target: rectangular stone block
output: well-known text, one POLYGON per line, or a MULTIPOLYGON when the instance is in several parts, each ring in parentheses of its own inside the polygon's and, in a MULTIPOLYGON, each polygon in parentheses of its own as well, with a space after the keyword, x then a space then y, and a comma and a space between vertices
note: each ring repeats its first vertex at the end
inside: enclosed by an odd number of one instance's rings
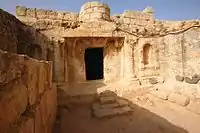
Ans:
POLYGON ((26 66, 28 70, 28 75, 26 83, 28 87, 28 94, 29 104, 32 105, 35 103, 39 94, 38 89, 38 85, 37 87, 38 82, 42 82, 43 81, 39 81, 39 72, 38 74, 39 66, 40 64, 33 59, 29 58, 31 59, 26 60, 26 66))
POLYGON ((102 13, 105 13, 106 11, 106 9, 102 7, 96 7, 95 6, 94 11, 102 13))
POLYGON ((124 18, 124 23, 126 24, 130 24, 131 20, 130 18, 124 18))
POLYGON ((100 100, 101 104, 109 104, 114 103, 115 99, 115 97, 108 96, 110 97, 100 97, 100 100))
POLYGON ((41 99, 41 102, 39 106, 40 108, 40 114, 42 119, 41 121, 42 123, 45 127, 44 131, 45 130, 47 132, 51 132, 52 128, 56 118, 57 108, 57 89, 55 85, 53 85, 51 89, 46 91, 41 99))
POLYGON ((90 19, 91 18, 102 18, 102 13, 91 13, 90 19))
POLYGON ((20 6, 16 6, 16 15, 19 16, 26 16, 26 9, 27 11, 26 7, 20 6))
POLYGON ((42 19, 44 19, 48 17, 47 15, 47 11, 43 9, 36 9, 36 12, 37 18, 42 19))
POLYGON ((169 95, 168 100, 172 102, 176 103, 183 106, 187 106, 189 104, 190 100, 191 99, 187 96, 182 95, 177 93, 172 93, 170 94, 169 95))
POLYGON ((46 10, 46 13, 49 19, 57 19, 58 17, 58 12, 50 10, 46 10))
POLYGON ((17 81, 14 83, 10 83, 10 85, 9 86, 5 86, 7 90, 8 89, 10 90, 5 92, 1 91, 0 94, 0 131, 3 133, 7 132, 11 124, 13 124, 21 115, 26 109, 27 105, 28 105, 28 101, 27 88, 22 82, 23 81, 17 81))
POLYGON ((6 52, 0 51, 0 83, 4 84, 7 83, 8 83, 17 78, 21 76, 23 71, 25 70, 24 67, 24 56, 16 56, 15 54, 11 54, 6 52))
POLYGON ((36 87, 38 90, 38 94, 42 94, 46 88, 45 89, 46 76, 47 76, 46 72, 46 68, 45 68, 43 63, 40 63, 39 65, 37 77, 38 78, 37 87, 36 87))
POLYGON ((26 15, 27 17, 31 17, 36 18, 36 8, 27 8, 26 15))

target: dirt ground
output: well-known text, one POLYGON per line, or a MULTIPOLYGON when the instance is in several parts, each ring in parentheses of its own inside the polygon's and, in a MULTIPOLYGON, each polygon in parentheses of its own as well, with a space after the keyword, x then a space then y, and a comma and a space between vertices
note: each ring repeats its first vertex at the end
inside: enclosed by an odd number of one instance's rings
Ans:
POLYGON ((183 107, 169 102, 158 99, 149 94, 145 94, 133 92, 126 94, 122 97, 125 97, 130 100, 133 108, 133 111, 124 115, 110 117, 100 119, 93 116, 91 106, 93 106, 89 104, 79 105, 73 105, 69 107, 71 108, 66 109, 62 109, 60 113, 60 118, 54 132, 57 133, 200 133, 200 125, 199 127, 200 120, 200 116, 193 113, 187 110, 183 107))

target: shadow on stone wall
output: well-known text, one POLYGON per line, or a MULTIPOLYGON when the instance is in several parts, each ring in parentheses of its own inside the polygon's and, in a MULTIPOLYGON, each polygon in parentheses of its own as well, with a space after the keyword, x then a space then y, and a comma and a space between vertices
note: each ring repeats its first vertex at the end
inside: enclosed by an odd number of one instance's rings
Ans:
POLYGON ((133 103, 127 99, 123 98, 119 96, 114 92, 110 91, 105 91, 99 94, 91 96, 88 95, 88 97, 84 96, 74 97, 70 99, 63 90, 62 94, 66 98, 62 97, 62 101, 66 101, 59 107, 57 120, 54 131, 56 133, 66 133, 64 132, 73 133, 189 133, 186 130, 175 125, 174 125, 165 119, 133 103), (73 104, 78 103, 78 99, 82 103, 87 103, 82 101, 88 101, 88 104, 73 104))
POLYGON ((20 21, 14 16, 2 10, 0 10, 0 49, 4 51, 12 52, 13 53, 24 54, 28 55, 33 58, 37 59, 41 59, 46 60, 47 56, 47 48, 50 43, 51 45, 51 42, 49 38, 48 38, 43 34, 39 32, 35 29, 31 27, 24 24, 20 21), (33 46, 37 45, 39 47, 40 51, 40 53, 38 53, 38 49, 33 46), (30 53, 30 45, 32 48, 33 53, 30 53))

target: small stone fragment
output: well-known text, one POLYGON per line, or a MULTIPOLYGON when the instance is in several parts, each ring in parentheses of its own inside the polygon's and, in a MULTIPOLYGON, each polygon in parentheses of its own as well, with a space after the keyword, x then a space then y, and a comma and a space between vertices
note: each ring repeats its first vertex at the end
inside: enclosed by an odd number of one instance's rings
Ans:
POLYGON ((176 75, 175 77, 177 81, 178 81, 182 82, 184 79, 184 77, 179 75, 176 75))
POLYGON ((157 84, 159 82, 155 79, 157 78, 149 78, 149 83, 155 85, 153 84, 157 84))

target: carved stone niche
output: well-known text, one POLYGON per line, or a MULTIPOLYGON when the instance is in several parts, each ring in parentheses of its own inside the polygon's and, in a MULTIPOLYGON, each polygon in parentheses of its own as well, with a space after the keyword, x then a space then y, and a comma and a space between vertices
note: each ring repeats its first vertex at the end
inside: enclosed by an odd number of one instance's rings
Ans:
POLYGON ((158 51, 156 45, 152 45, 152 43, 147 42, 145 43, 144 44, 140 46, 139 50, 140 64, 140 68, 141 70, 148 69, 159 68, 158 63, 158 51))

